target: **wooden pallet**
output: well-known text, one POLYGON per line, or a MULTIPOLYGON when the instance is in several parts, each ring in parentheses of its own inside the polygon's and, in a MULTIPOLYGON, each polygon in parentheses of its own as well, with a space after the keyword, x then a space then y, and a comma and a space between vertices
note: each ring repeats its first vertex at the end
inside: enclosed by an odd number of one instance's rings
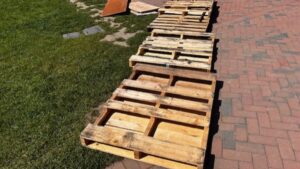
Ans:
POLYGON ((209 130, 210 119, 216 80, 215 76, 209 73, 187 70, 182 70, 142 64, 137 64, 134 68, 130 78, 123 81, 119 88, 117 88, 110 99, 102 106, 101 113, 94 124, 89 124, 81 134, 81 142, 86 147, 156 165, 174 169, 191 169, 202 168, 206 149, 209 130))
POLYGON ((168 2, 167 2, 164 8, 160 8, 159 11, 159 15, 148 27, 149 30, 156 29, 174 30, 181 31, 202 32, 206 31, 209 24, 213 2, 214 1, 200 1, 192 2, 174 1, 170 1, 168 2))
MULTIPOLYGON (((212 57, 214 46, 214 34, 210 33, 199 33, 196 37, 192 36, 184 37, 185 36, 177 37, 173 37, 155 36, 155 33, 152 33, 152 36, 147 37, 140 47, 136 55, 131 56, 129 60, 130 66, 133 66, 137 63, 144 63, 174 67, 193 69, 197 69, 207 71, 211 71, 212 61, 212 57)), ((173 31, 163 31, 172 35, 173 31)))
POLYGON ((169 9, 174 9, 191 10, 202 10, 204 9, 209 10, 209 9, 211 10, 214 3, 214 0, 203 0, 193 1, 189 1, 183 0, 185 1, 168 1, 164 4, 164 8, 169 9))

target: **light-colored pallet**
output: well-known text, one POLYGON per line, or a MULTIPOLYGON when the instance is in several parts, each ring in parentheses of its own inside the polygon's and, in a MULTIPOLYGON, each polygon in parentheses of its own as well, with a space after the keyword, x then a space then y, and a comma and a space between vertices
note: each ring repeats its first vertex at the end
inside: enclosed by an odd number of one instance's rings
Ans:
POLYGON ((174 14, 170 14, 164 13, 166 14, 160 14, 147 28, 150 30, 156 29, 173 30, 181 31, 200 32, 206 32, 207 29, 209 24, 210 17, 204 14, 206 13, 204 11, 202 14, 196 15, 190 15, 174 14))
POLYGON ((205 11, 203 14, 197 15, 191 15, 171 14, 162 14, 157 17, 148 27, 148 29, 156 29, 175 30, 183 31, 200 32, 205 32, 209 24, 209 20, 210 20, 209 16, 205 15, 205 11))
POLYGON ((182 31, 201 32, 205 32, 208 27, 211 15, 211 11, 213 6, 214 1, 168 1, 165 5, 165 7, 159 9, 159 15, 148 27, 149 30, 156 29, 173 30, 182 31))
MULTIPOLYGON (((173 67, 182 68, 202 70, 207 71, 211 71, 212 59, 213 55, 214 43, 214 34, 210 33, 200 33, 195 37, 191 36, 183 38, 179 37, 168 37, 154 36, 155 34, 146 38, 146 39, 139 48, 138 52, 129 59, 130 66, 133 66, 138 63, 144 63, 158 65, 173 67)), ((169 35, 172 34, 169 30, 169 35)))
POLYGON ((194 10, 204 10, 202 9, 210 10, 212 9, 214 2, 214 0, 202 0, 200 1, 169 1, 164 4, 164 8, 169 9, 178 9, 189 10, 187 9, 194 10))
POLYGON ((100 110, 100 115, 94 124, 90 124, 85 128, 81 134, 81 143, 85 146, 89 148, 144 162, 172 169, 198 169, 203 167, 208 136, 212 105, 216 82, 216 76, 210 73, 187 70, 182 70, 142 64, 137 64, 134 68, 130 78, 123 81, 119 88, 115 90, 112 97, 104 104, 100 110))

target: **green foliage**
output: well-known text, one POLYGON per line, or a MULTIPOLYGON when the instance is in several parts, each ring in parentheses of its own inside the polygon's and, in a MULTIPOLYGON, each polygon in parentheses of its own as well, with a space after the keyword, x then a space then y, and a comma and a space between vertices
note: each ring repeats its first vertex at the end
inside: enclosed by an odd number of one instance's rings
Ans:
MULTIPOLYGON (((86 12, 77 12, 75 7, 66 0, 0 0, 0 7, 0 130, 0 168, 12 169, 17 168, 80 168, 84 169, 93 168, 103 168, 119 158, 114 156, 87 149, 81 146, 79 142, 79 134, 86 124, 85 116, 91 109, 107 99, 122 80, 127 77, 130 72, 128 65, 128 58, 135 53, 139 45, 148 33, 141 33, 127 41, 132 46, 128 48, 116 46, 106 42, 99 42, 106 34, 102 33, 93 36, 81 37, 77 39, 63 40, 62 34, 81 30, 86 27, 95 25, 86 12)), ((144 30, 154 16, 138 17, 131 15, 120 15, 116 20, 127 26, 129 31, 144 30)), ((100 25, 109 33, 116 31, 115 29, 108 29, 107 24, 100 25)))

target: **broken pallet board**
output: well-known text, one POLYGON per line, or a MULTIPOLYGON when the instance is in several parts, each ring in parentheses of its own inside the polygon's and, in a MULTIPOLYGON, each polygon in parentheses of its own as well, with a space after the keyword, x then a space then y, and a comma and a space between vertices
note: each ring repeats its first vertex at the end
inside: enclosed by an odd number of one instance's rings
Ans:
MULTIPOLYGON (((191 36, 183 38, 179 37, 170 37, 150 36, 146 38, 146 39, 139 48, 138 52, 129 59, 130 66, 133 66, 137 63, 145 63, 165 66, 191 69, 195 69, 207 71, 211 71, 213 53, 214 45, 214 34, 210 33, 200 33, 195 37, 191 36)), ((172 32, 168 31, 164 31, 169 33, 169 35, 172 35, 172 32)))
POLYGON ((101 113, 94 124, 90 124, 85 128, 81 134, 81 141, 83 145, 89 148, 98 150, 152 164, 174 169, 194 169, 202 167, 204 160, 207 143, 211 113, 216 82, 216 76, 210 73, 188 70, 183 70, 143 64, 138 64, 133 67, 133 72, 129 79, 125 79, 120 86, 115 91, 110 99, 102 106, 101 113))

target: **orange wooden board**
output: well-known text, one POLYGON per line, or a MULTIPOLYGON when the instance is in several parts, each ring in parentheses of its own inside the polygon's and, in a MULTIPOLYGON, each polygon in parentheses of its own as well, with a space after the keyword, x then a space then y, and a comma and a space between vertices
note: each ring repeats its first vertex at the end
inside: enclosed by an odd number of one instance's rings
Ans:
POLYGON ((109 16, 125 12, 127 11, 128 4, 128 0, 108 0, 108 1, 101 15, 101 16, 106 17, 104 16, 109 16))

